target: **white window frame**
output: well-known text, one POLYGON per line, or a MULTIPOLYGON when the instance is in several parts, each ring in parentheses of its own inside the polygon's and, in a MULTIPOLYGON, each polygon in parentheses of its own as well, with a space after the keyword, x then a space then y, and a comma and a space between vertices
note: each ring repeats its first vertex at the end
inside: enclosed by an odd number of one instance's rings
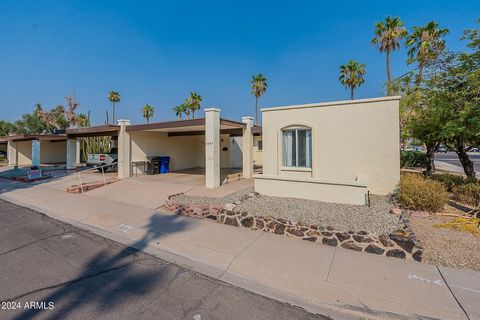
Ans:
POLYGON ((312 130, 310 127, 300 126, 297 127, 288 127, 281 130, 281 134, 282 140, 281 138, 282 154, 282 168, 289 169, 305 169, 312 170, 312 130), (291 131, 295 131, 295 165, 288 165, 287 163, 286 154, 285 133, 291 131), (305 152, 306 166, 299 166, 298 164, 299 154, 298 131, 306 131, 306 145, 305 152))

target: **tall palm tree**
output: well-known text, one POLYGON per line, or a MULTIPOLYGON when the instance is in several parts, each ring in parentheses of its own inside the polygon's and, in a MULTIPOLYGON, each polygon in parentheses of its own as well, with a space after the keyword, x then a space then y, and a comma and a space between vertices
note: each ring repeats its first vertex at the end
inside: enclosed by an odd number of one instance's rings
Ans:
POLYGON ((192 118, 195 118, 195 111, 201 109, 202 98, 199 94, 195 92, 191 92, 189 97, 186 100, 186 102, 191 110, 192 114, 192 118))
POLYGON ((181 105, 175 106, 173 109, 174 112, 176 116, 180 119, 182 119, 182 116, 184 112, 184 106, 183 104, 181 105))
POLYGON ((110 91, 108 97, 108 99, 111 103, 112 101, 112 112, 113 124, 115 124, 115 104, 119 102, 120 102, 120 95, 118 92, 114 91, 110 91))
POLYGON ((407 38, 406 45, 409 49, 407 53, 408 57, 407 63, 410 64, 417 61, 418 67, 418 72, 416 81, 416 85, 419 86, 423 78, 423 71, 425 66, 429 63, 434 62, 445 49, 445 40, 442 38, 449 33, 449 29, 439 29, 438 23, 434 21, 430 21, 426 25, 418 27, 414 26, 407 38))
POLYGON ((183 112, 187 117, 187 119, 190 119, 190 115, 192 111, 191 107, 190 106, 186 101, 185 103, 181 105, 182 107, 183 112))
POLYGON ((364 76, 366 72, 366 67, 365 65, 351 59, 348 63, 340 66, 340 75, 339 80, 346 88, 350 88, 351 98, 353 101, 354 97, 354 91, 357 87, 361 86, 364 82, 364 76))
POLYGON ((261 96, 266 92, 268 86, 267 81, 267 80, 262 74, 258 74, 256 75, 252 75, 251 80, 251 86, 252 92, 251 92, 255 97, 255 123, 258 124, 258 101, 261 96))
POLYGON ((148 124, 149 122, 149 120, 153 117, 154 113, 154 107, 153 107, 150 105, 147 104, 142 107, 143 116, 147 121, 148 124))
POLYGON ((375 24, 375 37, 371 40, 372 44, 377 45, 381 53, 386 52, 387 82, 387 94, 390 95, 391 93, 391 81, 390 58, 390 53, 400 48, 400 40, 407 36, 407 32, 402 21, 397 17, 393 17, 387 16, 385 21, 380 21, 375 24))

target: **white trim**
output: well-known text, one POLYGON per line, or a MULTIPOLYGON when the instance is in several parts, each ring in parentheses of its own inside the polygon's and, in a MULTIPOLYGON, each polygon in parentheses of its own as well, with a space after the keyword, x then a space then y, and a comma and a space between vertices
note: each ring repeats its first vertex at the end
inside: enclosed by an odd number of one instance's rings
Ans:
POLYGON ((203 110, 205 111, 203 112, 220 112, 221 110, 217 108, 208 108, 203 110))
POLYGON ((393 101, 400 100, 402 96, 389 96, 387 97, 383 97, 363 99, 347 100, 327 102, 296 105, 284 106, 278 106, 267 108, 262 108, 261 111, 264 112, 277 111, 281 110, 298 109, 318 107, 324 107, 344 105, 358 104, 365 103, 369 103, 387 101, 393 101))
POLYGON ((293 167, 283 166, 279 169, 282 171, 289 171, 306 172, 312 172, 312 168, 310 167, 293 167))

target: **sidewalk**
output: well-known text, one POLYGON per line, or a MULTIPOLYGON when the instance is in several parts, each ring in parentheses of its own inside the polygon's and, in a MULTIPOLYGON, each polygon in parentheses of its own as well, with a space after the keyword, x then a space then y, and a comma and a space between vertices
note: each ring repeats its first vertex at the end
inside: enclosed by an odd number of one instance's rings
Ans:
POLYGON ((266 296, 300 306, 311 312, 326 315, 336 319, 480 319, 480 273, 472 271, 463 271, 355 252, 338 247, 330 247, 263 233, 181 216, 161 213, 150 208, 87 194, 83 195, 68 194, 60 189, 58 181, 32 184, 23 184, 0 180, 0 198, 25 206, 130 246, 146 247, 145 251, 161 258, 266 296))

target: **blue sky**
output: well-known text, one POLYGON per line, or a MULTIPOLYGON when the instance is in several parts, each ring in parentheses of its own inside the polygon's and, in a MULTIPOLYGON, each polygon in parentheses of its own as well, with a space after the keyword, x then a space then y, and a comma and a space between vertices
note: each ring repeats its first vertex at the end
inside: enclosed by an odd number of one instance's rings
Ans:
MULTIPOLYGON (((371 43, 374 23, 388 15, 401 17, 408 27, 423 24, 433 19, 452 31, 447 38, 449 49, 460 50, 465 46, 459 39, 463 29, 473 27, 480 14, 480 1, 458 0, 394 1, 191 1, 37 1, 0 0, 0 119, 12 121, 20 118, 21 114, 33 110, 33 105, 38 102, 48 109, 64 102, 64 97, 75 93, 81 105, 79 112, 91 111, 93 123, 104 123, 106 109, 112 109, 106 97, 109 90, 118 90, 122 98, 117 107, 117 117, 130 119, 135 123, 142 122, 140 107, 147 103, 156 107, 154 121, 173 119, 172 107, 181 104, 190 91, 196 91, 204 97, 204 107, 219 107, 223 117, 234 119, 254 114, 254 99, 250 94, 249 80, 252 74, 262 73, 268 78, 269 88, 260 103, 262 107, 349 99, 349 94, 338 82, 339 65, 353 58, 367 65, 366 83, 356 92, 359 98, 381 96, 386 76, 385 59, 371 43)), ((401 75, 412 67, 405 64, 405 49, 392 56, 393 76, 401 75)))

